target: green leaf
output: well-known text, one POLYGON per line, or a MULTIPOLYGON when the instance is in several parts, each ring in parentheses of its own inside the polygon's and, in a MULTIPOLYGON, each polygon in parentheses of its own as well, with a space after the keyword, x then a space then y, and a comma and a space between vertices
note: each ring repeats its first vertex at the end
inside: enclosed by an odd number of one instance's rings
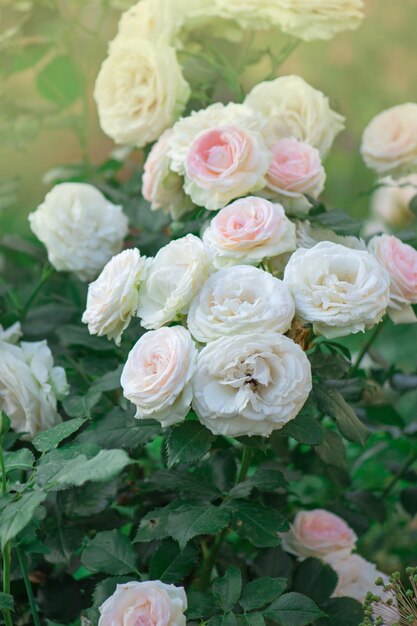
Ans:
POLYGON ((83 85, 78 70, 69 56, 63 55, 54 58, 38 73, 36 81, 39 93, 45 98, 53 102, 60 108, 64 108, 74 103, 82 95, 83 85))
POLYGON ((126 536, 121 534, 116 530, 111 530, 98 533, 83 552, 81 559, 84 566, 92 572, 101 572, 114 575, 132 574, 137 572, 136 567, 137 557, 132 544, 126 536))
POLYGON ((98 607, 102 605, 115 591, 118 584, 126 583, 132 580, 132 577, 118 576, 116 577, 106 578, 97 584, 94 591, 93 596, 93 606, 98 607))
POLYGON ((245 612, 260 608, 278 598, 286 589, 288 582, 286 578, 282 578, 260 577, 262 578, 255 579, 246 584, 244 588, 239 602, 245 612))
POLYGON ((151 580, 160 580, 168 584, 173 584, 181 582, 192 570, 197 562, 198 556, 197 550, 192 545, 187 545, 182 552, 179 547, 174 541, 168 540, 161 544, 152 557, 149 569, 149 576, 151 580))
POLYGON ((47 430, 39 432, 33 439, 33 443, 36 449, 41 452, 47 452, 55 448, 65 439, 77 431, 86 421, 82 418, 70 420, 59 424, 47 430))
POLYGON ((408 488, 401 491, 400 497, 401 503, 404 508, 406 512, 413 516, 417 514, 417 488, 408 488))
POLYGON ((191 463, 201 459, 209 450, 215 437, 210 431, 197 421, 187 421, 172 429, 167 438, 168 467, 170 468, 180 463, 191 463))
POLYGON ((330 598, 337 585, 338 579, 337 575, 330 566, 315 558, 309 558, 303 561, 297 570, 293 585, 295 590, 305 594, 314 600, 317 604, 321 605, 330 598))
POLYGON ((184 493, 195 498, 207 500, 218 498, 221 494, 219 490, 201 477, 185 471, 173 470, 160 470, 155 472, 144 482, 140 486, 147 491, 184 493))
POLYGON ((25 448, 22 449, 17 451, 4 453, 4 458, 6 470, 6 473, 16 470, 22 470, 26 471, 31 470, 35 461, 35 458, 31 451, 25 448))
POLYGON ((95 380, 91 386, 90 391, 93 393, 110 391, 120 389, 120 379, 123 368, 123 365, 120 365, 116 370, 108 372, 97 380, 95 380))
POLYGON ((344 442, 338 433, 330 430, 325 431, 325 435, 323 443, 315 448, 316 452, 321 459, 325 463, 345 470, 347 466, 346 459, 346 454, 344 442))
POLYGON ((350 441, 364 445, 366 442, 369 432, 356 415, 354 410, 345 400, 339 391, 333 388, 325 388, 321 386, 315 388, 314 393, 319 407, 322 412, 330 417, 334 418, 341 433, 345 437, 350 441))
POLYGON ((169 515, 167 526, 168 534, 177 541, 182 549, 195 536, 203 534, 215 534, 222 530, 228 525, 229 519, 229 513, 225 508, 217 507, 211 504, 205 505, 183 504, 169 515))
POLYGON ((232 613, 228 613, 223 615, 217 615, 212 617, 207 624, 207 626, 237 626, 237 620, 236 616, 232 613))
POLYGON ((305 626, 313 622, 320 617, 326 616, 310 598, 299 593, 291 592, 281 596, 268 607, 263 613, 266 618, 282 626, 305 626))
MULTIPOLYGON (((69 565, 71 561, 76 555, 81 545, 84 534, 83 529, 70 523, 67 519, 63 523, 61 519, 56 518, 56 524, 47 523, 46 528, 45 545, 49 548, 45 558, 49 563, 69 565)), ((48 519, 47 522, 52 520, 48 519)))
POLYGON ((136 419, 128 412, 120 408, 114 408, 110 413, 92 423, 77 437, 77 441, 95 441, 100 447, 109 448, 119 447, 120 448, 133 449, 144 445, 155 438, 162 432, 160 424, 154 420, 140 420, 136 419))
POLYGON ((238 484, 229 492, 229 496, 233 498, 244 498, 250 495, 255 488, 262 492, 272 492, 279 488, 285 487, 287 483, 281 471, 273 469, 258 469, 255 475, 238 484))
POLYGON ((276 510, 256 502, 241 500, 236 500, 229 505, 233 512, 233 516, 239 532, 256 547, 271 547, 279 545, 280 541, 279 534, 289 529, 288 523, 282 515, 276 510))
POLYGON ((77 346, 85 348, 89 350, 100 352, 114 352, 114 345, 105 339, 90 335, 86 326, 80 326, 68 324, 60 327, 56 332, 63 346, 77 346))
POLYGON ((320 422, 314 417, 312 415, 300 413, 296 418, 287 423, 281 432, 282 434, 293 438, 303 444, 314 446, 320 445, 323 441, 324 437, 324 433, 320 422))
POLYGON ((101 396, 101 392, 90 392, 84 396, 69 396, 63 400, 63 405, 65 412, 71 417, 78 418, 76 417, 87 418, 91 417, 91 410, 100 400, 101 396))
POLYGON ((217 609, 216 609, 213 596, 209 593, 206 593, 194 591, 187 591, 188 608, 186 614, 188 620, 192 620, 202 618, 206 619, 215 613, 217 609))
POLYGON ((238 617, 238 626, 265 626, 265 621, 261 612, 256 612, 254 613, 250 613, 242 615, 238 617))
POLYGON ((239 600, 242 588, 242 581, 241 572, 237 567, 229 566, 226 571, 224 576, 214 580, 212 587, 212 593, 218 606, 226 613, 230 612, 232 610, 239 600))
POLYGON ((32 491, 24 494, 19 499, 7 503, 1 512, 0 521, 0 538, 2 550, 5 544, 16 537, 18 533, 22 531, 30 522, 37 508, 46 498, 46 494, 41 491, 32 491))
POLYGON ((13 611, 14 609, 14 600, 12 595, 8 594, 9 593, 0 592, 0 610, 6 610, 13 611))
POLYGON ((62 491, 58 494, 58 503, 62 510, 64 515, 69 518, 74 517, 74 518, 94 515, 103 511, 115 500, 117 492, 117 479, 110 482, 100 483, 88 483, 83 486, 69 489, 62 491))
POLYGON ((141 520, 136 534, 135 541, 140 542, 147 542, 155 540, 163 539, 169 536, 168 525, 168 520, 172 511, 181 506, 178 502, 174 502, 164 507, 154 510, 145 515, 141 520))
POLYGON ((333 598, 327 601, 322 607, 326 613, 328 617, 319 620, 316 624, 318 626, 356 626, 362 622, 364 615, 364 613, 362 605, 354 599, 346 597, 340 598, 333 598))

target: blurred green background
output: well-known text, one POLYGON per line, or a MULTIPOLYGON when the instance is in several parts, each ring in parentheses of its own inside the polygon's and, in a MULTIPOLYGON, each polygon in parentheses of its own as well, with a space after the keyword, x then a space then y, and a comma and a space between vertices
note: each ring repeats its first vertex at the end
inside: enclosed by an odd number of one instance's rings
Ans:
MULTIPOLYGON (((40 202, 48 188, 48 181, 43 177, 47 171, 63 164, 85 162, 97 163, 105 159, 114 146, 103 134, 99 127, 92 94, 95 77, 106 50, 107 42, 114 36, 120 12, 132 4, 127 0, 0 0, 1 19, 0 50, 1 57, 0 174, 0 235, 10 231, 27 232, 26 214, 40 202)), ((329 96, 333 105, 347 117, 347 129, 338 139, 326 164, 328 179, 325 198, 330 205, 340 207, 356 216, 366 214, 369 197, 361 193, 372 187, 374 179, 361 162, 358 152, 361 132, 371 117, 383 109, 405 101, 416 101, 417 43, 415 33, 417 21, 417 0, 366 0, 366 18, 361 28, 354 32, 343 33, 331 41, 302 44, 282 67, 280 73, 298 73, 329 96)))

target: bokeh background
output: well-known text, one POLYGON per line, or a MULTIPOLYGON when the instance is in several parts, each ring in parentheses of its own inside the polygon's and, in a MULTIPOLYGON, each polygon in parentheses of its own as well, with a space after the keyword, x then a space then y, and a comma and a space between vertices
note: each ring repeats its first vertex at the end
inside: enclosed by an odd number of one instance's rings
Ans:
MULTIPOLYGON (((99 163, 107 157, 114 146, 100 130, 92 96, 94 80, 106 50, 107 42, 115 35, 119 14, 131 4, 130 0, 0 0, 1 19, 0 50, 1 58, 0 173, 0 236, 9 231, 28 233, 26 215, 41 201, 51 181, 46 172, 63 164, 84 162, 99 163)), ((333 105, 347 117, 347 129, 338 139, 326 164, 328 175, 326 201, 356 216, 366 215, 370 196, 365 193, 373 186, 373 175, 367 171, 358 154, 361 132, 371 117, 383 109, 398 103, 417 100, 417 41, 416 37, 417 13, 416 0, 365 0, 367 17, 358 31, 343 33, 331 41, 302 44, 281 68, 280 74, 297 73, 328 95, 333 105)))

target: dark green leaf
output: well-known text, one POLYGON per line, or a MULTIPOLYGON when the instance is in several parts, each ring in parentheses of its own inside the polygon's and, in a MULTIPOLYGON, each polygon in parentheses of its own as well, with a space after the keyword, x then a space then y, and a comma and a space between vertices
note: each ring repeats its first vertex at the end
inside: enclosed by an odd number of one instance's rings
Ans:
POLYGON ((0 537, 2 550, 5 544, 12 539, 28 525, 32 518, 37 508, 46 498, 46 494, 41 491, 32 491, 24 494, 17 500, 11 502, 7 502, 6 506, 1 510, 0 523, 0 537))
POLYGON ((299 593, 291 592, 281 596, 268 607, 263 613, 266 618, 282 626, 305 626, 313 622, 320 617, 326 616, 310 598, 299 593))
POLYGON ((62 55, 54 58, 37 74, 37 87, 41 95, 45 98, 55 103, 58 107, 63 108, 72 104, 81 96, 83 88, 79 73, 72 60, 69 56, 62 55))
POLYGON ((150 512, 143 517, 140 522, 135 539, 138 542, 145 542, 162 539, 169 536, 168 523, 169 518, 172 512, 181 505, 178 503, 174 502, 162 508, 156 509, 150 512))
POLYGON ((257 547, 270 547, 277 546, 280 542, 279 533, 284 532, 289 528, 288 523, 278 511, 269 507, 266 507, 260 503, 242 500, 237 500, 230 504, 234 519, 238 529, 243 535, 247 539, 257 547))
POLYGON ((417 488, 407 488, 402 491, 400 496, 402 505, 407 512, 408 513, 413 516, 417 514, 417 488))
POLYGON ((81 560, 85 567, 93 572, 101 572, 114 575, 130 574, 136 572, 136 554, 132 544, 126 536, 121 534, 116 530, 106 531, 97 534, 84 551, 82 555, 81 560))
POLYGON ((140 420, 136 419, 128 412, 120 408, 115 408, 109 413, 88 426, 76 439, 81 442, 86 441, 93 441, 102 447, 107 448, 112 448, 117 447, 131 449, 144 445, 158 436, 161 432, 161 427, 159 423, 154 420, 140 420))
POLYGON ((212 617, 207 624, 207 626, 237 626, 237 620, 236 616, 232 613, 228 613, 223 615, 217 615, 212 617))
POLYGON ((165 541, 156 551, 153 556, 150 563, 149 572, 150 579, 155 580, 160 580, 169 584, 180 583, 189 574, 197 562, 198 554, 195 548, 188 544, 182 552, 174 541, 165 541))
POLYGON ((202 618, 206 619, 214 614, 217 609, 216 609, 213 597, 210 593, 206 593, 194 591, 190 591, 187 593, 188 605, 188 609, 186 613, 188 620, 192 620, 202 618))
POLYGON ((238 602, 240 597, 242 586, 242 579, 240 570, 235 567, 229 566, 226 571, 224 576, 218 578, 213 582, 212 589, 212 593, 219 607, 226 613, 230 612, 238 602))
POLYGON ((262 577, 251 581, 245 585, 240 599, 240 603, 245 612, 260 608, 270 603, 280 596, 285 590, 288 583, 287 579, 281 578, 262 577))
POLYGON ((261 612, 256 612, 254 613, 250 613, 238 616, 238 626, 265 626, 265 621, 261 612))
POLYGON ((89 335, 87 327, 68 324, 60 327, 56 332, 63 346, 79 346, 91 350, 101 352, 114 352, 114 345, 105 339, 89 335))
POLYGON ((184 548, 188 541, 197 535, 206 534, 215 534, 222 530, 226 527, 229 521, 229 512, 224 508, 214 506, 210 504, 204 505, 185 504, 170 513, 168 520, 167 527, 169 535, 179 542, 180 548, 184 548))
POLYGON ((362 622, 364 615, 363 609, 360 603, 353 599, 346 597, 334 598, 329 600, 322 607, 328 617, 320 619, 316 624, 316 626, 357 626, 362 622))
POLYGON ((63 406, 66 412, 70 417, 79 418, 89 418, 91 415, 91 410, 99 401, 101 397, 101 392, 96 392, 92 393, 91 389, 86 396, 69 396, 63 400, 63 406))
POLYGON ((317 604, 321 605, 330 598, 337 585, 338 579, 337 575, 330 566, 317 559, 309 558, 302 562, 297 571, 294 582, 294 587, 295 591, 302 592, 314 600, 317 604))
POLYGON ((41 452, 47 452, 55 448, 65 439, 81 428, 85 421, 83 418, 78 418, 61 423, 56 426, 40 432, 34 437, 33 442, 36 449, 41 452))
POLYGON ((48 549, 48 553, 45 557, 49 563, 58 564, 64 564, 68 566, 80 548, 84 534, 82 528, 76 526, 67 521, 63 522, 58 518, 53 526, 48 524, 45 540, 45 544, 48 549))
POLYGON ((314 416, 307 414, 300 414, 294 419, 287 423, 281 432, 285 435, 293 438, 301 443, 314 446, 319 445, 323 442, 324 433, 320 423, 314 416))
POLYGON ((338 427, 342 435, 350 441, 364 445, 366 442, 369 432, 356 415, 353 409, 345 400, 339 391, 333 388, 325 388, 321 386, 317 386, 314 391, 320 410, 326 415, 335 419, 338 427))
POLYGON ((11 611, 15 610, 14 609, 14 601, 13 596, 7 593, 0 592, 0 610, 4 610, 5 609, 11 611))
POLYGON ((200 477, 185 471, 167 470, 161 470, 153 473, 146 482, 143 483, 142 488, 148 490, 160 492, 169 492, 180 493, 182 492, 199 499, 211 499, 219 497, 221 495, 218 489, 200 477))
POLYGON ((338 433, 330 430, 325 431, 325 435, 323 443, 315 448, 318 455, 324 463, 343 469, 346 469, 346 453, 344 443, 342 439, 338 433))
POLYGON ((97 380, 92 384, 90 390, 92 393, 101 392, 111 391, 120 388, 120 379, 123 368, 123 365, 121 365, 115 370, 107 373, 97 380))
POLYGON ((273 469, 258 469, 255 475, 238 484, 229 492, 229 496, 233 498, 246 498, 255 488, 262 492, 271 492, 278 488, 284 487, 287 483, 281 471, 273 469))
POLYGON ((208 452, 215 437, 210 431, 197 421, 186 421, 171 430, 167 438, 168 467, 172 467, 181 463, 191 463, 199 460, 208 452))

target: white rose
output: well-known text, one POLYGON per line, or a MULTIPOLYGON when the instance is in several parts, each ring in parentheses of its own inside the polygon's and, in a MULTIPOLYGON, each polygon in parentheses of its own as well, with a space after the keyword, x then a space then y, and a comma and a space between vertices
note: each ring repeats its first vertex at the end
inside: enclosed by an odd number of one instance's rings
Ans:
POLYGON ((396 180, 390 177, 383 178, 379 181, 381 186, 376 189, 371 198, 371 208, 373 215, 383 223, 391 227, 399 227, 404 226, 411 222, 414 218, 413 214, 410 208, 410 203, 413 198, 417 196, 417 174, 413 174, 396 180))
POLYGON ((45 341, 31 343, 23 342, 18 346, 2 341, 0 345, 0 410, 4 411, 11 421, 12 428, 17 432, 27 433, 30 438, 40 431, 51 427, 62 421, 57 411, 57 401, 63 398, 68 392, 68 387, 65 372, 62 367, 54 367, 52 355, 45 341))
POLYGON ((257 264, 267 257, 273 257, 295 250, 295 226, 286 216, 282 206, 257 197, 248 197, 237 200, 221 210, 211 221, 210 226, 203 232, 203 240, 212 255, 213 264, 218 268, 229 265, 240 264, 257 264))
POLYGON ((205 346, 198 356, 197 371, 193 380, 193 407, 201 422, 216 435, 238 436, 253 435, 269 436, 273 430, 281 429, 287 422, 295 418, 307 399, 312 387, 310 363, 302 349, 289 338, 271 331, 263 331, 243 334, 231 337, 223 337, 205 346))
POLYGON ((372 119, 366 128, 363 134, 361 148, 361 153, 366 165, 381 175, 391 173, 398 174, 416 169, 417 165, 417 103, 407 103, 395 106, 382 112, 372 119))
POLYGON ((197 350, 189 332, 181 326, 173 326, 145 333, 134 346, 129 355, 121 376, 121 382, 124 396, 136 406, 136 418, 152 418, 160 421, 162 425, 166 427, 183 420, 189 411, 192 397, 192 391, 190 381, 196 369, 197 350))
POLYGON ((276 141, 283 138, 292 137, 309 144, 318 149, 322 158, 328 153, 336 136, 344 127, 344 117, 333 111, 330 107, 328 99, 324 94, 311 86, 299 76, 291 75, 263 82, 255 86, 245 99, 245 104, 264 116, 267 121, 264 135, 269 145, 273 145, 276 141))
POLYGON ((174 49, 161 42, 156 43, 139 38, 119 35, 110 46, 108 56, 102 65, 96 81, 94 95, 98 108, 100 123, 103 131, 117 143, 142 147, 158 138, 164 130, 170 127, 182 111, 189 97, 190 89, 182 74, 174 49))
POLYGON ((307 220, 296 220, 294 221, 296 228, 296 238, 297 248, 312 248, 318 243, 325 241, 341 244, 349 248, 361 250, 366 250, 366 245, 364 241, 354 236, 344 236, 338 235, 330 229, 312 224, 307 220))
POLYGON ((112 256, 121 250, 124 239, 128 232, 128 221, 121 208, 108 201, 99 190, 91 185, 83 183, 62 183, 54 187, 46 196, 42 204, 38 206, 37 210, 29 215, 30 228, 46 247, 50 263, 59 271, 67 271, 75 273, 81 280, 87 282, 95 278, 112 256))
POLYGON ((298 0, 292 3, 285 0, 272 0, 271 4, 286 7, 286 12, 282 26, 284 32, 307 41, 319 39, 330 39, 339 32, 346 30, 353 30, 359 27, 364 17, 364 0, 298 0))
POLYGON ((336 552, 332 552, 321 558, 325 563, 329 564, 336 573, 338 577, 338 583, 332 597, 351 597, 362 603, 363 603, 368 592, 381 596, 381 588, 374 583, 380 576, 388 583, 388 577, 377 569, 375 564, 367 561, 357 554, 345 554, 336 552))
POLYGON ((178 219, 184 214, 193 208, 193 204, 189 197, 183 192, 183 179, 177 173, 173 172, 170 168, 171 161, 167 153, 168 149, 168 140, 173 131, 170 129, 163 133, 159 139, 152 148, 144 165, 144 172, 142 180, 142 193, 144 197, 151 205, 152 210, 162 209, 165 213, 169 213, 174 220, 178 219))
POLYGON ((187 313, 192 300, 209 274, 211 268, 209 256, 203 242, 196 236, 189 234, 182 238, 171 242, 160 250, 150 264, 146 277, 140 288, 139 297, 138 315, 144 328, 151 329, 158 328, 170 322, 187 313))
POLYGON ((183 588, 163 583, 159 581, 151 581, 139 582, 133 581, 116 585, 116 591, 99 607, 100 615, 98 626, 186 626, 186 618, 184 614, 187 608, 187 598, 183 588))
POLYGON ((200 342, 206 343, 223 336, 238 335, 245 332, 267 330, 285 333, 290 327, 295 311, 293 299, 289 291, 283 282, 264 271, 254 267, 242 265, 224 269, 210 276, 204 285, 201 291, 192 302, 187 321, 190 332, 200 342))
POLYGON ((99 336, 107 336, 109 340, 114 340, 116 344, 120 345, 122 333, 128 326, 132 317, 136 314, 139 298, 139 289, 146 263, 146 259, 142 257, 137 249, 128 249, 113 257, 106 265, 96 281, 90 284, 88 290, 86 309, 81 320, 87 324, 90 334, 95 334, 99 336))
POLYGON ((214 0, 221 15, 226 18, 236 20, 244 30, 269 30, 274 27, 281 27, 285 22, 287 13, 280 0, 233 0, 233 2, 222 0, 214 0))
POLYGON ((296 306, 296 314, 305 321, 312 323, 315 331, 329 338, 337 337, 366 330, 381 320, 387 308, 390 295, 388 274, 369 252, 348 248, 342 245, 329 242, 322 242, 309 249, 300 248, 291 257, 284 271, 284 281, 292 292, 296 306))

